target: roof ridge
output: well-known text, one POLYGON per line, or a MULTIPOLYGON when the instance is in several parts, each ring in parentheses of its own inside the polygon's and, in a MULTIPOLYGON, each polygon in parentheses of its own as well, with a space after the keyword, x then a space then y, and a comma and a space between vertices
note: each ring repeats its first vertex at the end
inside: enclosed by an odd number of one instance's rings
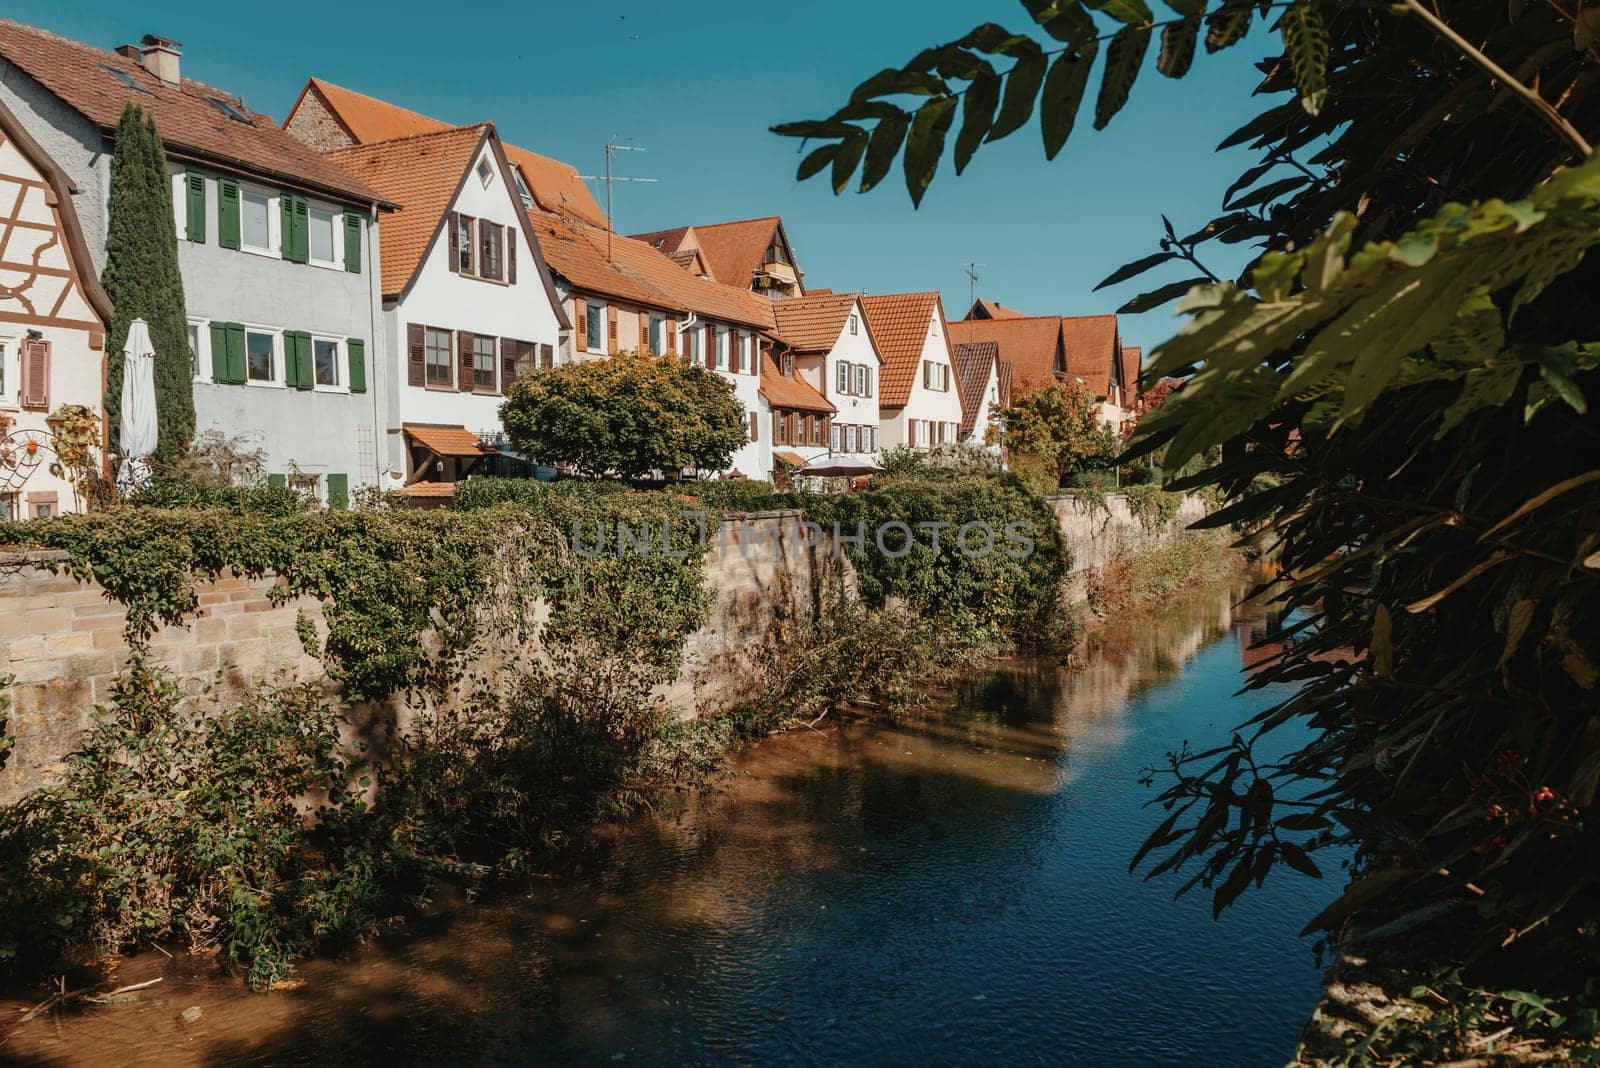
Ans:
MULTIPOLYGON (((98 45, 61 34, 49 29, 15 19, 0 16, 0 25, 11 25, 67 45, 96 53, 103 57, 130 64, 140 73, 159 83, 159 78, 138 60, 123 55, 114 48, 104 48, 98 45)), ((243 98, 222 87, 181 75, 180 82, 201 90, 222 94, 232 103, 236 103, 251 115, 271 119, 266 113, 254 111, 244 104, 243 98)))
POLYGON ((446 127, 438 130, 429 131, 381 140, 365 142, 343 148, 331 150, 326 154, 330 157, 354 153, 360 150, 391 146, 396 144, 440 137, 472 131, 481 133, 484 127, 494 128, 495 124, 491 119, 478 122, 446 127))

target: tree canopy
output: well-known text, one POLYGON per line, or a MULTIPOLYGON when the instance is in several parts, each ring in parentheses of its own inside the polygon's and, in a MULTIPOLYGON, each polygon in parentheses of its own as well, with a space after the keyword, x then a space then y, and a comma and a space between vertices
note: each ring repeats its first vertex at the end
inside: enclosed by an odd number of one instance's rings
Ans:
POLYGON ((679 358, 630 353, 603 360, 577 362, 529 373, 516 381, 499 413, 508 437, 516 449, 540 463, 569 466, 588 477, 642 478, 654 472, 673 473, 688 469, 715 472, 726 470, 736 451, 748 441, 748 419, 731 383, 711 371, 679 358))
MULTIPOLYGON (((1266 3, 1167 0, 1177 17, 1158 19, 1143 0, 1022 0, 1032 22, 1024 35, 991 24, 866 80, 829 119, 779 127, 780 133, 822 140, 801 166, 803 177, 831 166, 836 191, 860 168, 865 188, 879 182, 900 152, 913 200, 928 188, 959 107, 958 172, 982 143, 1017 132, 1037 109, 1047 156, 1065 144, 1105 41, 1095 126, 1110 122, 1129 94, 1159 31, 1158 72, 1182 77, 1199 53, 1232 46, 1260 21, 1280 36, 1283 52, 1261 63, 1262 111, 1221 143, 1255 149, 1215 218, 1187 234, 1165 218, 1158 250, 1109 274, 1105 285, 1180 266, 1185 273, 1129 304, 1141 311, 1182 297, 1180 334, 1154 351, 1146 375, 1189 379, 1138 425, 1134 452, 1166 449, 1168 471, 1195 457, 1215 457, 1173 488, 1220 487, 1234 502, 1207 522, 1257 524, 1284 573, 1267 591, 1288 615, 1280 649, 1248 685, 1291 684, 1293 692, 1212 750, 1175 753, 1159 801, 1168 813, 1134 861, 1209 890, 1218 912, 1281 866, 1315 877, 1351 856, 1347 891, 1309 925, 1352 945, 1422 939, 1446 958, 1579 995, 1600 953, 1600 826, 1595 817, 1600 753, 1600 441, 1588 405, 1599 389, 1600 167, 1590 147, 1600 128, 1600 11, 1578 4, 1266 3), (1253 244, 1257 254, 1237 281, 1222 280, 1203 263, 1209 243, 1253 244), (1284 756, 1276 734, 1291 725, 1310 733, 1284 756)), ((1546 1028, 1596 1018, 1594 1009, 1539 1017, 1546 1028)))
POLYGON ((1013 465, 1039 463, 1057 488, 1078 471, 1109 468, 1118 451, 1116 435, 1099 417, 1099 405, 1087 389, 1075 382, 1031 390, 1014 399, 1004 413, 1005 443, 1012 457, 1013 465))

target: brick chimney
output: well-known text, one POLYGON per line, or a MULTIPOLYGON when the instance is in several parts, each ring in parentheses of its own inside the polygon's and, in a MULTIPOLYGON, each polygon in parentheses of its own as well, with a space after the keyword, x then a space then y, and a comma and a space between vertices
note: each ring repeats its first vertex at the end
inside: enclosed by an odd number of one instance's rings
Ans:
POLYGON ((115 49, 119 54, 139 60, 142 65, 170 88, 178 88, 181 84, 180 68, 181 42, 147 33, 138 45, 124 45, 115 49))

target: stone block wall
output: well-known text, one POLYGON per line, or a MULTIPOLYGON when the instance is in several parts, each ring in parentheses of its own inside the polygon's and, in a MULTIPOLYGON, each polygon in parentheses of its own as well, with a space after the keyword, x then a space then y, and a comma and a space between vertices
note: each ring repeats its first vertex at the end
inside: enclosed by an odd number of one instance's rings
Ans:
POLYGON ((1127 497, 1122 494, 1106 494, 1103 505, 1069 496, 1052 497, 1049 502, 1056 516, 1072 561, 1071 589, 1081 597, 1091 575, 1106 568, 1119 553, 1153 547, 1167 542, 1186 527, 1206 514, 1204 503, 1197 497, 1184 494, 1175 517, 1166 524, 1149 524, 1133 512, 1127 497))

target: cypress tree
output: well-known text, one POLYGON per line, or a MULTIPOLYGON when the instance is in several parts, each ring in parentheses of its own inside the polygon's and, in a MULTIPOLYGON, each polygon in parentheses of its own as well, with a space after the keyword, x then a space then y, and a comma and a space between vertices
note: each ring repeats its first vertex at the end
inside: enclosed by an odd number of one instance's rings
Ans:
POLYGON ((144 117, 140 108, 130 103, 124 109, 116 129, 112 162, 106 262, 101 281, 115 308, 107 334, 108 374, 106 410, 112 450, 118 453, 124 348, 132 319, 143 318, 149 326, 154 353, 154 378, 159 435, 152 465, 158 470, 170 470, 187 451, 195 431, 192 356, 188 346, 186 305, 177 256, 177 238, 171 187, 164 151, 153 120, 144 117))

